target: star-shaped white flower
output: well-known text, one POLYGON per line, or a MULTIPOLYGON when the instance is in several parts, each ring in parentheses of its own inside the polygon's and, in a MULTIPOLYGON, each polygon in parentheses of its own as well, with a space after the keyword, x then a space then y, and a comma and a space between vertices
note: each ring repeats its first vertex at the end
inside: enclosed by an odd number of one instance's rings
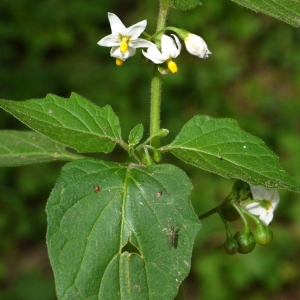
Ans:
POLYGON ((251 186, 250 184, 251 194, 252 192, 252 197, 254 200, 254 202, 249 204, 244 208, 254 215, 258 215, 263 224, 267 226, 271 221, 272 221, 274 212, 276 209, 278 205, 280 200, 279 195, 277 189, 265 189, 264 187, 258 186, 251 186))
POLYGON ((119 18, 113 13, 108 13, 108 17, 112 33, 109 35, 101 39, 97 44, 101 46, 112 47, 111 52, 111 56, 116 58, 117 65, 121 65, 126 59, 132 56, 136 53, 136 48, 147 48, 154 45, 153 43, 144 39, 138 38, 145 29, 147 25, 147 20, 144 20, 131 26, 126 28, 119 18))
POLYGON ((156 64, 161 64, 165 62, 166 62, 169 69, 172 73, 174 73, 178 71, 177 65, 176 64, 172 59, 177 57, 180 53, 181 49, 181 45, 180 41, 176 35, 172 34, 175 40, 175 41, 170 37, 166 35, 163 34, 161 40, 161 53, 156 46, 152 46, 147 49, 147 52, 143 51, 142 51, 145 57, 146 57, 152 61, 156 64))

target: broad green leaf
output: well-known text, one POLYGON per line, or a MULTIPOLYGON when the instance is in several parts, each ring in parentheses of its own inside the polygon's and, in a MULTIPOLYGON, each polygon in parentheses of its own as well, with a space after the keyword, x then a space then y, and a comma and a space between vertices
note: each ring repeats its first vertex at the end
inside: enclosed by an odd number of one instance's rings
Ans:
POLYGON ((103 152, 107 153, 112 151, 115 146, 116 142, 121 142, 119 119, 115 114, 110 106, 106 106, 101 108, 88 101, 79 95, 72 93, 70 98, 68 99, 49 94, 43 99, 36 99, 24 101, 16 101, 0 100, 0 107, 13 115, 32 129, 52 139, 75 149, 79 152, 103 152))
POLYGON ((183 171, 172 165, 141 166, 132 164, 123 165, 92 159, 84 159, 69 163, 65 166, 49 198, 46 209, 48 218, 47 242, 50 260, 54 273, 58 299, 95 299, 166 300, 175 298, 179 286, 190 270, 191 256, 194 238, 200 227, 199 221, 194 213, 189 199, 192 186, 189 179, 183 171), (123 249, 129 243, 135 247, 134 251, 123 249))
POLYGON ((240 0, 231 0, 245 7, 253 10, 256 12, 260 12, 269 15, 287 23, 295 27, 300 27, 300 2, 297 0, 240 0))
POLYGON ((22 131, 4 130, 0 132, 0 167, 10 167, 45 162, 58 161, 69 161, 79 159, 84 157, 66 151, 65 146, 53 141, 46 137, 38 133, 29 131, 22 131))
POLYGON ((130 131, 128 144, 131 146, 134 146, 139 143, 141 139, 143 136, 144 128, 142 124, 138 124, 130 131))
POLYGON ((261 185, 270 188, 286 189, 291 191, 300 192, 300 185, 279 165, 278 158, 273 152, 268 149, 262 140, 247 133, 240 129, 236 121, 231 119, 221 119, 211 118, 207 116, 197 116, 188 121, 172 143, 161 148, 160 151, 169 151, 183 161, 203 169, 220 175, 226 178, 236 178, 253 185, 261 185))
POLYGON ((193 9, 197 6, 203 4, 198 0, 171 0, 171 2, 174 8, 185 11, 185 10, 189 10, 193 9))

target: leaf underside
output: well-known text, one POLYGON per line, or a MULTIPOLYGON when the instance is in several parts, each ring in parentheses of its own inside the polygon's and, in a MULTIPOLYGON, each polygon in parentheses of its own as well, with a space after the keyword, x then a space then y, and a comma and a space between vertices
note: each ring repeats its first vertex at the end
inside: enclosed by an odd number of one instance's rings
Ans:
POLYGON ((192 209, 189 199, 192 186, 186 174, 175 166, 169 165, 150 166, 124 165, 91 159, 84 159, 69 163, 65 167, 51 194, 46 208, 48 220, 47 242, 50 260, 54 272, 58 299, 142 299, 173 300, 177 293, 179 285, 189 272, 192 248, 195 235, 200 228, 199 222, 192 209), (123 250, 128 242, 135 247, 135 251, 123 250), (170 245, 172 235, 175 243, 170 245), (174 227, 174 236, 171 232, 174 227))
POLYGON ((207 116, 196 116, 183 126, 181 131, 170 145, 160 148, 164 151, 168 150, 177 157, 187 163, 222 176, 226 178, 234 178, 242 180, 250 184, 263 186, 267 188, 274 188, 285 189, 297 192, 300 192, 300 186, 279 164, 278 158, 273 152, 268 149, 263 141, 256 137, 240 129, 236 121, 231 119, 221 119, 211 118, 207 116))
POLYGON ((295 27, 300 27, 300 2, 297 0, 231 0, 238 4, 247 8, 251 9, 256 12, 260 12, 271 16, 275 18, 285 22, 295 27))
POLYGON ((69 99, 59 97, 55 95, 49 94, 43 99, 35 99, 24 101, 16 101, 0 100, 0 107, 13 115, 22 122, 34 130, 58 142, 75 149, 79 152, 103 152, 107 153, 112 151, 115 146, 116 142, 121 141, 119 120, 109 105, 101 108, 88 101, 79 95, 72 93, 69 99))

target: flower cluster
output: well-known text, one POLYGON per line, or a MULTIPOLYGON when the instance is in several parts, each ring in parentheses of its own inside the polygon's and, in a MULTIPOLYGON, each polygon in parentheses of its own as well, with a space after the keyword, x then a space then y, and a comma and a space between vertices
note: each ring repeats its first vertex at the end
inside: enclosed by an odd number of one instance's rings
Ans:
MULTIPOLYGON (((99 41, 97 45, 111 47, 110 55, 116 59, 116 65, 121 66, 126 59, 136 54, 136 48, 147 48, 147 51, 142 51, 144 56, 156 64, 165 64, 172 73, 178 72, 177 64, 172 60, 175 58, 181 53, 181 44, 179 39, 176 35, 172 34, 173 38, 164 34, 161 37, 161 45, 160 49, 153 43, 147 40, 140 38, 139 37, 145 29, 147 25, 147 21, 145 20, 126 28, 119 18, 114 13, 108 13, 108 17, 110 24, 112 33, 99 41)), ((180 37, 184 40, 187 51, 193 55, 205 59, 211 53, 203 39, 196 35, 190 33, 184 30, 178 30, 180 37)))

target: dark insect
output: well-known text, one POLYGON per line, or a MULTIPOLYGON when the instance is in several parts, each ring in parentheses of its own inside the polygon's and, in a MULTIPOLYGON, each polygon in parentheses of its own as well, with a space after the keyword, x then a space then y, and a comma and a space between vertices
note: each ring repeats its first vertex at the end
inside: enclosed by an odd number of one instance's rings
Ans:
POLYGON ((100 187, 96 185, 95 187, 94 185, 95 193, 101 192, 100 191, 100 187))
POLYGON ((221 158, 220 156, 220 160, 223 160, 222 156, 221 158))
POLYGON ((172 225, 170 233, 169 240, 170 247, 174 247, 175 239, 175 231, 173 226, 172 225))

